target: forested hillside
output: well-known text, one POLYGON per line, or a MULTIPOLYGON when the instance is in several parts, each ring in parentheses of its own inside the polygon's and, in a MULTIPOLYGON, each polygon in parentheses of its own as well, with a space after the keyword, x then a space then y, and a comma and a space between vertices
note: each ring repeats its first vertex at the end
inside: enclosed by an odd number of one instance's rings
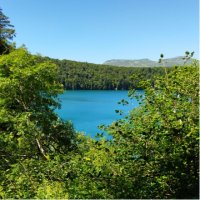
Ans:
MULTIPOLYGON (((63 84, 65 89, 80 90, 84 89, 91 90, 127 90, 131 88, 140 89, 139 81, 144 80, 151 79, 153 85, 154 76, 159 75, 159 76, 163 75, 164 71, 163 72, 163 67, 143 67, 145 68, 137 67, 134 68, 130 67, 120 67, 105 65, 88 63, 84 62, 79 62, 67 60, 63 60, 53 59, 45 57, 46 58, 40 58, 46 60, 50 60, 58 65, 59 69, 59 81, 63 84)), ((168 71, 172 70, 169 67, 168 71)))

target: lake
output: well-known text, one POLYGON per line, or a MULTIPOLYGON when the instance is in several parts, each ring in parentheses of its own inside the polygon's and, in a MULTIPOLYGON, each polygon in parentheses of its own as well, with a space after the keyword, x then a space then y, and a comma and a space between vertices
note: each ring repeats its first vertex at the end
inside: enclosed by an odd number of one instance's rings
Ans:
MULTIPOLYGON (((124 106, 117 103, 123 99, 129 100, 128 95, 128 91, 123 91, 101 90, 77 90, 73 91, 66 91, 62 94, 58 96, 61 102, 61 109, 57 109, 56 112, 63 120, 68 120, 72 121, 75 129, 93 137, 98 133, 101 133, 102 131, 98 129, 98 126, 103 124, 108 125, 114 121, 122 117, 114 111, 117 110, 122 110, 124 113, 124 115, 127 115, 131 109, 138 106, 136 99, 132 99, 128 105, 124 106)), ((139 91, 142 92, 144 91, 139 91)))

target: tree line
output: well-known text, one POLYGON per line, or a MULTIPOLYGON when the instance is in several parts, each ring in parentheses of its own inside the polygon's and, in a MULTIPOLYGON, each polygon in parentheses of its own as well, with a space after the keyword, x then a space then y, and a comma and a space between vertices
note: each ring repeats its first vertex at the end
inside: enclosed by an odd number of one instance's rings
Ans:
MULTIPOLYGON (((59 75, 58 73, 59 80, 63 85, 65 89, 74 90, 85 90, 83 89, 90 90, 127 90, 131 88, 140 89, 139 81, 144 80, 151 79, 153 84, 154 76, 159 75, 163 75, 163 67, 147 67, 143 68, 137 67, 118 67, 106 65, 99 64, 95 64, 84 62, 79 62, 67 60, 61 60, 48 58, 44 58, 45 59, 50 60, 58 65, 59 69, 59 75)), ((170 71, 170 68, 166 69, 170 71)))

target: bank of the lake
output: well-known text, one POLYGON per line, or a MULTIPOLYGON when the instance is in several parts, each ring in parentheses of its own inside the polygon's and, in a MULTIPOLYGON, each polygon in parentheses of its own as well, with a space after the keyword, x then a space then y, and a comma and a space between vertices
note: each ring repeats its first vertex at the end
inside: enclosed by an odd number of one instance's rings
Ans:
MULTIPOLYGON (((92 137, 94 137, 97 133, 101 133, 101 130, 98 129, 98 126, 103 124, 108 125, 121 117, 119 114, 116 114, 115 110, 123 110, 125 116, 133 108, 138 106, 136 99, 132 99, 128 105, 124 106, 117 103, 123 99, 130 100, 128 97, 128 91, 101 90, 69 90, 60 95, 59 98, 61 102, 61 109, 57 110, 56 111, 62 119, 72 121, 76 130, 84 132, 92 137)), ((144 91, 137 91, 142 94, 144 91)))

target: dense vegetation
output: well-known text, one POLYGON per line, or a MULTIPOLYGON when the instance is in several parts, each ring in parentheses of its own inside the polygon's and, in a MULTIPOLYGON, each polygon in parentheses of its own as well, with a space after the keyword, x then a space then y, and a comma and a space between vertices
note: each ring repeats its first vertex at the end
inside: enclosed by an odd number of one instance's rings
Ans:
POLYGON ((0 54, 4 54, 9 52, 12 48, 13 50, 14 44, 12 44, 12 46, 10 41, 11 41, 15 35, 15 33, 14 26, 10 24, 9 18, 7 16, 6 17, 2 11, 1 7, 0 9, 0 54))
MULTIPOLYGON (((30 54, 25 48, 8 51, 6 55, 0 55, 0 181, 0 198, 39 198, 43 199, 50 198, 90 199, 101 198, 179 198, 199 198, 199 107, 199 87, 198 62, 189 66, 175 67, 169 72, 163 69, 163 76, 154 77, 154 83, 150 80, 141 81, 139 86, 145 89, 145 98, 140 97, 141 105, 130 113, 126 118, 119 120, 104 128, 113 136, 113 140, 106 141, 102 136, 97 141, 74 131, 72 124, 63 121, 54 113, 54 109, 58 107, 57 94, 62 93, 63 88, 58 79, 59 68, 55 63, 30 54)), ((130 91, 130 98, 135 96, 134 91, 130 91)))
POLYGON ((46 59, 50 60, 55 63, 59 66, 59 81, 63 84, 65 89, 75 90, 77 89, 82 90, 80 89, 97 90, 127 90, 131 88, 140 89, 139 80, 144 80, 151 79, 153 83, 154 75, 163 75, 163 71, 162 67, 158 67, 152 68, 153 67, 146 68, 134 67, 115 67, 107 65, 96 64, 72 61, 68 60, 58 60, 47 58, 46 59), (133 75, 134 73, 134 79, 133 75))

